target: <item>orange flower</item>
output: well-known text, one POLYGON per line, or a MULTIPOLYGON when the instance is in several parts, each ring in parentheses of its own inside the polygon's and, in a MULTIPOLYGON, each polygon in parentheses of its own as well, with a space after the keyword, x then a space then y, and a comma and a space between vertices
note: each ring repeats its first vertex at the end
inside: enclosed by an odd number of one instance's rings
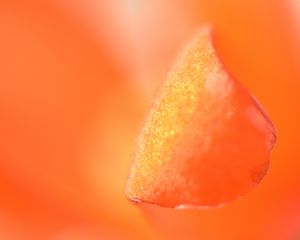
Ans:
POLYGON ((0 238, 9 240, 38 239, 158 239, 287 239, 298 236, 300 229, 299 152, 296 145, 299 141, 299 71, 297 67, 299 56, 297 24, 288 1, 239 1, 235 0, 173 1, 92 1, 33 1, 10 0, 0 2, 0 110, 0 160, 0 238), (192 36, 197 28, 207 21, 212 22, 216 28, 216 48, 228 69, 259 98, 279 130, 279 141, 273 154, 269 173, 256 190, 223 208, 206 211, 178 211, 149 206, 142 207, 143 211, 128 202, 123 193, 128 164, 131 160, 135 137, 152 98, 182 45, 192 36))

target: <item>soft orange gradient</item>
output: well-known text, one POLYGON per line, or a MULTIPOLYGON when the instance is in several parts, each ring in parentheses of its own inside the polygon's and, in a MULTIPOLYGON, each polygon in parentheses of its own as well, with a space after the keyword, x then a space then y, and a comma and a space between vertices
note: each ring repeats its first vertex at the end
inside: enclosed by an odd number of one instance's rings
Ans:
POLYGON ((299 73, 300 50, 299 45, 299 8, 294 7, 295 1, 269 0, 265 1, 207 0, 99 1, 94 0, 80 1, 33 1, 5 0, 0 2, 0 155, 0 239, 10 240, 39 239, 187 239, 229 240, 236 239, 280 240, 297 238, 300 234, 300 154, 296 146, 300 142, 299 73), (150 206, 135 207, 124 198, 124 186, 137 132, 155 93, 165 78, 167 72, 182 45, 191 38, 201 24, 210 21, 216 28, 216 48, 226 66, 263 104, 278 129, 278 141, 273 153, 269 173, 260 185, 246 196, 222 208, 205 211, 177 211, 150 206))

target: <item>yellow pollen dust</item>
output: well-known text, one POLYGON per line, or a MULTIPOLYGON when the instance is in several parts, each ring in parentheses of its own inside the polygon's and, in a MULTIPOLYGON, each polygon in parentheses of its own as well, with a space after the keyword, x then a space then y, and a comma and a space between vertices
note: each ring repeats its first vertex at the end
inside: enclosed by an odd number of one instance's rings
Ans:
POLYGON ((130 172, 126 190, 128 198, 137 199, 145 198, 149 200, 154 199, 157 187, 155 184, 161 182, 156 180, 160 175, 161 170, 164 168, 164 164, 170 160, 174 147, 184 136, 184 132, 187 125, 191 122, 196 110, 200 107, 205 111, 209 111, 209 96, 207 93, 209 85, 204 83, 211 78, 210 74, 221 69, 221 65, 214 51, 211 41, 211 37, 207 28, 195 37, 193 41, 180 56, 168 75, 165 83, 149 114, 138 140, 137 152, 130 172))

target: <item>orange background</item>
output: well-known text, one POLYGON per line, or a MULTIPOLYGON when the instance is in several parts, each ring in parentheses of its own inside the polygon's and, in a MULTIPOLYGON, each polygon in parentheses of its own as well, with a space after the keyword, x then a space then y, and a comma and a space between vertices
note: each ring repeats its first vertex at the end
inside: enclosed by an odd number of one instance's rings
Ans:
POLYGON ((70 1, 66 0, 36 1, 0 0, 0 225, 0 239, 8 240, 43 239, 181 239, 233 240, 237 239, 282 240, 300 238, 300 154, 297 146, 300 141, 300 96, 299 92, 300 86, 300 4, 293 0, 244 1, 234 0, 191 0, 113 1, 105 0, 70 1), (273 152, 269 173, 257 188, 244 197, 222 208, 206 210, 186 210, 178 211, 150 206, 134 206, 125 199, 123 190, 137 132, 155 93, 161 84, 177 53, 201 25, 210 21, 215 27, 217 49, 227 67, 262 103, 278 129, 278 141, 273 152))

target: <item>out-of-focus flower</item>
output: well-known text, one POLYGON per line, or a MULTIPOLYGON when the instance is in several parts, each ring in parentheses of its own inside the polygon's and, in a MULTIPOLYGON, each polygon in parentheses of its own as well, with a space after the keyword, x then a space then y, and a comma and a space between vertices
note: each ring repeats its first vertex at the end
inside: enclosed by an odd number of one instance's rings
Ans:
POLYGON ((139 239, 288 239, 296 236, 300 230, 299 152, 296 144, 300 142, 299 73, 298 65, 300 51, 296 41, 299 36, 299 24, 292 12, 299 11, 289 6, 292 1, 270 0, 266 1, 210 0, 196 1, 191 0, 117 1, 29 1, 9 0, 0 3, 0 166, 0 238, 9 240, 38 239, 139 239), (223 208, 206 211, 177 211, 147 206, 140 210, 126 201, 123 192, 128 163, 131 159, 135 136, 155 92, 164 79, 167 72, 182 44, 190 38, 201 24, 208 21, 215 25, 218 51, 228 69, 252 91, 261 101, 279 129, 279 140, 273 155, 269 174, 258 188, 246 197, 223 208))

